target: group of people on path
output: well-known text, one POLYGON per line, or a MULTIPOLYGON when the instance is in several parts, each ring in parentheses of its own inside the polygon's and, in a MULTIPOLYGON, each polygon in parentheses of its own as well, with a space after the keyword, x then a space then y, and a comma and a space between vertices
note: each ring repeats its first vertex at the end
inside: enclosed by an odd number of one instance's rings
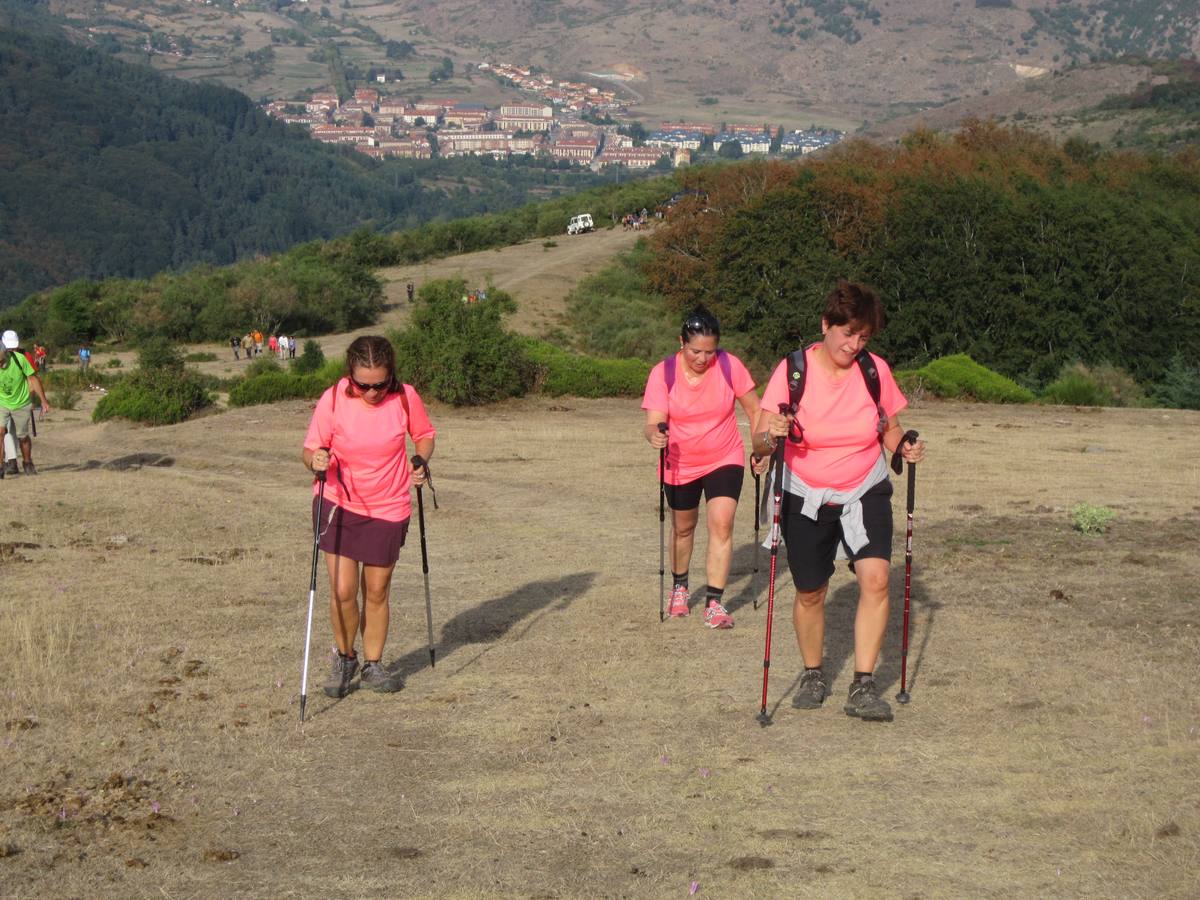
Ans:
POLYGON ((281 359, 288 359, 295 358, 297 346, 296 338, 285 335, 279 335, 271 334, 264 343, 264 334, 260 331, 254 330, 247 333, 240 338, 234 336, 230 338, 230 344, 235 360, 239 361, 243 352, 247 361, 256 356, 261 355, 265 346, 269 353, 281 359))
MULTIPOLYGON (((720 323, 702 307, 684 319, 677 352, 652 368, 643 397, 645 438, 665 462, 659 473, 672 516, 670 615, 675 620, 691 613, 689 570, 702 495, 708 534, 703 620, 712 629, 732 629, 734 620, 722 601, 732 562, 734 520, 744 478, 747 453, 734 411, 740 405, 752 425, 750 466, 761 476, 783 441, 781 536, 795 587, 793 622, 804 669, 792 702, 799 710, 820 708, 831 689, 823 665, 826 595, 839 551, 849 559, 860 590, 854 629, 854 675, 843 711, 864 720, 892 720, 890 708, 873 681, 888 619, 892 533, 891 486, 883 454, 899 453, 910 466, 924 459, 925 442, 907 440, 896 415, 908 405, 886 362, 865 348, 884 326, 884 306, 876 293, 865 285, 840 280, 825 300, 820 340, 803 350, 799 391, 795 385, 797 361, 785 359, 774 368, 760 402, 752 375, 738 358, 720 349, 720 323), (865 365, 873 365, 874 389, 868 384, 865 365)), ((361 664, 360 685, 379 691, 398 691, 403 682, 382 664, 391 577, 409 526, 411 487, 425 485, 437 433, 416 390, 398 380, 392 347, 384 337, 358 337, 347 350, 346 375, 319 398, 304 441, 301 460, 313 474, 326 473, 322 487, 314 480, 313 528, 326 562, 332 592, 330 610, 335 646, 326 695, 342 698, 352 689, 361 664), (406 457, 405 435, 413 441, 415 458, 406 457), (354 646, 361 631, 363 660, 354 646), (319 497, 329 504, 318 517, 319 497)))
POLYGON ((0 337, 0 434, 4 450, 4 461, 0 469, 0 478, 17 474, 36 475, 38 470, 32 459, 32 436, 35 432, 33 397, 38 398, 42 416, 51 411, 43 385, 37 374, 37 356, 21 348, 18 333, 7 329, 0 337), (18 469, 16 448, 20 449, 21 465, 18 469))

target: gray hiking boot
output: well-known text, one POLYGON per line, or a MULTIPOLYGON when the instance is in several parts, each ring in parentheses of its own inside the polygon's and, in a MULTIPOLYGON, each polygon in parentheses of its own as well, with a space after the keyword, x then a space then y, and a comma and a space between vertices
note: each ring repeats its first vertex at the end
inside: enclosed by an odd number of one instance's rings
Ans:
POLYGON ((360 682, 362 686, 373 691, 386 693, 400 691, 404 686, 404 682, 398 673, 391 673, 384 667, 380 661, 373 662, 367 661, 363 667, 360 682))
POLYGON ((893 721, 893 715, 889 704, 878 696, 874 680, 868 679, 852 683, 849 690, 848 699, 844 709, 847 715, 870 721, 893 721))
POLYGON ((357 657, 346 657, 334 650, 330 678, 323 684, 323 690, 327 696, 339 699, 347 695, 351 690, 351 683, 358 670, 359 664, 357 657))
POLYGON ((26 475, 34 475, 38 474, 35 464, 32 461, 23 463, 23 473, 26 475))
POLYGON ((14 459, 9 459, 5 465, 5 473, 8 475, 19 475, 18 462, 14 459))
POLYGON ((816 709, 820 707, 829 692, 827 680, 822 670, 818 669, 807 669, 802 675, 792 701, 793 707, 797 709, 816 709))

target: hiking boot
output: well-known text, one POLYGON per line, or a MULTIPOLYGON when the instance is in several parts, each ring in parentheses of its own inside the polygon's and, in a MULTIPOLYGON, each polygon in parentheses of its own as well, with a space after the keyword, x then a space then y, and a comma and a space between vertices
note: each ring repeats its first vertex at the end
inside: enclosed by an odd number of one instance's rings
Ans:
POLYGON ((357 657, 345 657, 335 650, 333 655, 330 678, 323 684, 323 690, 327 696, 339 699, 347 695, 351 690, 351 683, 358 670, 359 664, 357 657))
POLYGON ((364 664, 360 679, 361 686, 374 691, 387 693, 401 690, 404 686, 404 682, 398 673, 391 673, 378 661, 373 662, 369 661, 364 664))
POLYGON ((26 475, 34 475, 38 474, 36 467, 32 461, 23 463, 23 473, 26 475))
POLYGON ((793 707, 797 709, 816 709, 820 707, 829 692, 828 683, 822 670, 818 669, 806 669, 802 675, 792 701, 793 707))
POLYGON ((18 462, 14 459, 9 459, 5 465, 5 473, 8 475, 19 475, 18 462))
POLYGON ((714 601, 709 603, 705 609, 704 618, 704 622, 708 627, 716 629, 731 629, 734 625, 734 621, 722 604, 714 601))
POLYGON ((671 591, 669 596, 668 613, 669 617, 683 617, 689 615, 689 608, 690 594, 687 588, 681 585, 676 585, 671 591))
POLYGON ((844 709, 847 715, 870 721, 893 721, 893 715, 889 704, 877 694, 874 679, 868 679, 852 683, 849 690, 848 699, 844 709))

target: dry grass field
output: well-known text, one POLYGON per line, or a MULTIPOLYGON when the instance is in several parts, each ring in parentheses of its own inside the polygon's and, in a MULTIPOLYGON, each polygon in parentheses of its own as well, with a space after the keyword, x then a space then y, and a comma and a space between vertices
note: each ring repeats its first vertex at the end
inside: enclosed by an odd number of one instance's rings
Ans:
MULTIPOLYGON (((0 895, 19 897, 459 896, 960 897, 1196 897, 1200 888, 1200 701, 1194 691, 1200 638, 1195 570, 1200 532, 1200 414, 1149 410, 1024 409, 922 402, 903 417, 930 441, 917 481, 910 704, 885 725, 845 717, 854 593, 844 569, 834 576, 827 653, 835 694, 821 711, 795 712, 787 700, 800 666, 790 627, 790 580, 779 578, 769 729, 756 725, 765 621, 766 570, 751 576, 752 504, 743 503, 730 591, 735 630, 711 633, 699 617, 658 623, 655 458, 640 436, 638 402, 530 399, 480 410, 431 409, 441 433, 433 469, 442 509, 427 512, 438 666, 429 668, 416 528, 396 570, 388 660, 408 677, 402 693, 329 700, 319 692, 330 635, 323 604, 316 616, 308 723, 298 724, 299 675, 310 558, 309 481, 296 458, 311 406, 304 402, 228 411, 164 429, 88 423, 91 396, 80 411, 52 413, 35 448, 42 475, 5 480, 0 567, 0 895), (1080 501, 1107 504, 1118 514, 1107 534, 1091 538, 1071 530, 1069 508, 1080 501)), ((898 685, 904 482, 899 481, 893 620, 879 674, 890 698, 898 685)), ((703 584, 702 540, 691 577, 703 584)))

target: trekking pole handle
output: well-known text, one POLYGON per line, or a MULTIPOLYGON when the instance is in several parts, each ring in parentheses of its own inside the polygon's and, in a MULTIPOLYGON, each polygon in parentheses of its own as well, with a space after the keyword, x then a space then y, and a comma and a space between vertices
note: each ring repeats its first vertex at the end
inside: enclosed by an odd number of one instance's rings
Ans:
POLYGON ((778 404, 779 414, 789 419, 790 423, 789 431, 787 439, 793 443, 798 444, 803 443, 804 430, 795 417, 796 411, 790 403, 781 403, 778 404))
MULTIPOLYGON (((424 470, 425 482, 429 488, 434 502, 434 508, 438 509, 438 503, 435 489, 432 483, 431 474, 428 463, 422 456, 416 454, 410 459, 414 468, 424 470)), ((419 484, 418 491, 421 487, 419 484)))
MULTIPOLYGON (((319 470, 321 471, 314 470, 314 474, 315 478, 318 482, 325 483, 327 478, 327 470, 319 470)), ((318 449, 329 453, 331 447, 323 446, 318 449)))
POLYGON ((915 444, 919 436, 918 432, 914 430, 910 430, 905 432, 896 447, 891 459, 891 468, 897 474, 901 474, 904 460, 903 459, 902 451, 905 444, 915 444))

